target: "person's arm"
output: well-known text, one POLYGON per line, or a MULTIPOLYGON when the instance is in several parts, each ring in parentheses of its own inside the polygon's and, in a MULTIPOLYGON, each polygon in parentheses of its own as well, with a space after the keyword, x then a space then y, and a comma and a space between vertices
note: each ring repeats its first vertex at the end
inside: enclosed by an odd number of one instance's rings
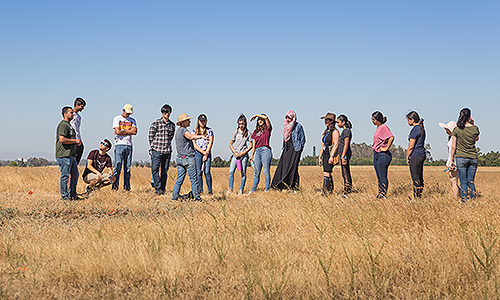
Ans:
POLYGON ((455 157, 457 145, 457 140, 456 136, 452 136, 452 144, 450 153, 451 161, 451 169, 455 169, 456 168, 455 161, 455 157))
POLYGON ((344 139, 344 147, 341 156, 341 160, 343 165, 346 165, 347 163, 347 159, 345 159, 348 150, 350 139, 351 138, 347 137, 345 138, 344 139))
POLYGON ((318 165, 320 165, 321 167, 322 163, 322 159, 323 153, 324 144, 322 141, 319 154, 318 159, 318 165))
POLYGON ((148 137, 149 141, 150 148, 151 147, 155 136, 156 136, 157 130, 156 123, 154 122, 150 125, 148 137))
POLYGON ((186 138, 191 140, 204 139, 208 139, 208 138, 202 135, 199 135, 193 134, 186 130, 184 134, 184 138, 185 136, 186 138))
POLYGON ((392 145, 394 140, 394 136, 390 136, 392 137, 389 137, 388 141, 387 146, 383 147, 382 146, 379 150, 382 152, 388 151, 392 145))
POLYGON ((249 145, 249 147, 242 152, 241 151, 240 156, 242 156, 246 155, 249 151, 253 149, 253 143, 252 141, 248 141, 249 145))
POLYGON ((199 152, 204 155, 205 151, 201 149, 201 147, 197 144, 195 140, 192 140, 193 145, 195 150, 199 152))
POLYGON ((256 149, 255 147, 252 147, 252 151, 251 155, 249 159, 251 161, 253 161, 253 159, 256 149))
POLYGON ((336 151, 337 153, 339 138, 340 133, 336 130, 335 130, 332 135, 332 146, 330 150, 330 153, 329 164, 333 165, 334 163, 334 158, 336 151))
POLYGON ((114 127, 115 131, 115 135, 119 135, 123 136, 130 135, 136 135, 137 133, 137 127, 134 126, 130 129, 125 129, 125 128, 121 130, 120 129, 119 127, 114 127))
POLYGON ((270 129, 272 128, 272 126, 268 117, 268 116, 261 114, 257 114, 251 117, 250 121, 256 120, 254 119, 259 118, 263 119, 267 127, 270 129))
POLYGON ((208 139, 209 143, 206 150, 206 155, 204 156, 208 156, 210 152, 213 145, 214 137, 212 134, 208 139))
POLYGON ((93 164, 93 160, 91 159, 87 159, 87 168, 93 173, 97 174, 99 176, 103 174, 96 169, 94 167, 92 164, 93 164))
POLYGON ((409 159, 414 149, 416 143, 416 139, 412 138, 410 138, 408 147, 407 151, 406 156, 407 163, 409 163, 409 159))
POLYGON ((68 138, 62 135, 59 135, 59 142, 61 142, 63 144, 77 144, 79 147, 82 144, 80 139, 74 139, 68 138))

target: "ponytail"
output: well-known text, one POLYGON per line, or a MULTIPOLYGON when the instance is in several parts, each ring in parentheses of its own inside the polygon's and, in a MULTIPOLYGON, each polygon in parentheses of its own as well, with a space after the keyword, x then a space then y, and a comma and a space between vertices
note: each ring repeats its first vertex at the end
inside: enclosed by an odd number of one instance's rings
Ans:
POLYGON ((457 127, 461 129, 465 129, 465 125, 469 120, 471 116, 471 110, 468 108, 463 108, 460 112, 459 117, 457 121, 457 127))
POLYGON ((421 135, 423 136, 425 135, 424 120, 423 118, 420 118, 419 114, 415 111, 410 111, 406 116, 406 117, 408 120, 412 120, 420 126, 421 131, 421 135))
POLYGON ((349 121, 347 116, 342 114, 343 115, 339 115, 338 120, 339 120, 345 124, 343 125, 347 128, 352 129, 352 123, 349 121))

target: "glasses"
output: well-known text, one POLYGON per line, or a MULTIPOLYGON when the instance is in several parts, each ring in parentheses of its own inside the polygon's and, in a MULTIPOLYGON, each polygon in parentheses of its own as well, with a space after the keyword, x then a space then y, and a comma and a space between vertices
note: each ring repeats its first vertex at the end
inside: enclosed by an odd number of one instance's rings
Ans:
POLYGON ((100 145, 104 145, 104 146, 109 148, 111 146, 109 145, 105 142, 104 141, 100 143, 102 144, 100 145))

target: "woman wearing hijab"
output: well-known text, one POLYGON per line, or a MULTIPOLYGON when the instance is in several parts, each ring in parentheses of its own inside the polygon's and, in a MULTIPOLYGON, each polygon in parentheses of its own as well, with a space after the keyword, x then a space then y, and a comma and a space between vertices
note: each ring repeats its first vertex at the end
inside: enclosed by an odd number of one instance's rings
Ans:
POLYGON ((276 170, 271 184, 271 188, 280 190, 287 189, 298 190, 299 186, 299 177, 298 168, 302 151, 306 142, 305 134, 302 125, 296 121, 296 114, 293 110, 289 110, 285 116, 283 128, 283 137, 282 152, 277 169, 276 170))

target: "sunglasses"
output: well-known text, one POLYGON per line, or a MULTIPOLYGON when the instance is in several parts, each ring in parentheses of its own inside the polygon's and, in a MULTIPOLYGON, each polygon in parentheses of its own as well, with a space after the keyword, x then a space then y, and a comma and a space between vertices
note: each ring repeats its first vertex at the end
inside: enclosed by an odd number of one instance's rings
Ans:
POLYGON ((110 145, 103 141, 102 143, 101 141, 101 145, 105 145, 103 146, 110 148, 110 145))

